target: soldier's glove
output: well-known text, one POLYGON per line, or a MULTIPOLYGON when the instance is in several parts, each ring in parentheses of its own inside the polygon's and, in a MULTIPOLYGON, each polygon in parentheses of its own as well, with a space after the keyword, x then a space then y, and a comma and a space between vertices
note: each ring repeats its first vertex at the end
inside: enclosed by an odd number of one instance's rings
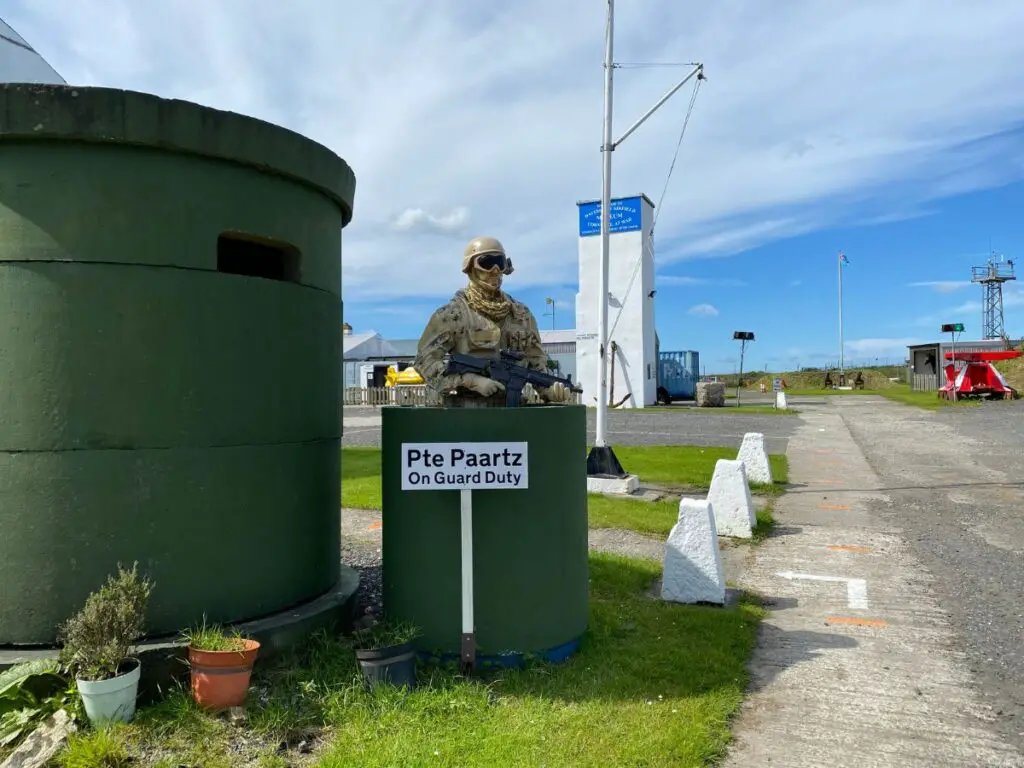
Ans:
POLYGON ((568 388, 560 382, 557 382, 549 387, 541 390, 539 394, 544 401, 550 403, 561 403, 570 402, 572 394, 568 388))
POLYGON ((461 386, 475 392, 484 397, 489 397, 505 389, 501 383, 475 373, 467 373, 462 375, 461 386))

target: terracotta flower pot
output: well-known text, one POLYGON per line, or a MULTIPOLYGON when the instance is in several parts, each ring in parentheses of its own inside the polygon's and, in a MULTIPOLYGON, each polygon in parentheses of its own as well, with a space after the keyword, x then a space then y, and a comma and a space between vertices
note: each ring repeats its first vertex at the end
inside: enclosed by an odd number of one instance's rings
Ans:
POLYGON ((252 671, 260 646, 258 641, 246 639, 242 650, 220 651, 201 650, 188 646, 192 690, 194 698, 199 705, 208 709, 224 709, 243 705, 248 691, 252 671))

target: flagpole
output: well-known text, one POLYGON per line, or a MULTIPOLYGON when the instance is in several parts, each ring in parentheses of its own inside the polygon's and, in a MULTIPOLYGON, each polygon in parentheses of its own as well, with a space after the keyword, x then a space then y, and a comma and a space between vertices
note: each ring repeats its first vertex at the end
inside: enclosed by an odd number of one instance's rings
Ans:
POLYGON ((844 254, 840 251, 838 256, 838 309, 839 331, 839 341, 840 345, 839 356, 839 386, 845 386, 844 363, 844 342, 843 319, 843 270, 844 254))

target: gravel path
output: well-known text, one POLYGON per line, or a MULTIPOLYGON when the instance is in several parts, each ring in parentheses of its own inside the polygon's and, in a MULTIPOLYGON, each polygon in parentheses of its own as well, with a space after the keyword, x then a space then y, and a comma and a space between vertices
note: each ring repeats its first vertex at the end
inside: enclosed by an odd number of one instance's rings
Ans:
POLYGON ((889 402, 844 398, 835 404, 893 502, 876 509, 886 521, 899 527, 912 550, 936 579, 936 585, 957 626, 959 642, 999 732, 1012 744, 1024 749, 1024 513, 1024 402, 1020 401, 930 413, 889 402))

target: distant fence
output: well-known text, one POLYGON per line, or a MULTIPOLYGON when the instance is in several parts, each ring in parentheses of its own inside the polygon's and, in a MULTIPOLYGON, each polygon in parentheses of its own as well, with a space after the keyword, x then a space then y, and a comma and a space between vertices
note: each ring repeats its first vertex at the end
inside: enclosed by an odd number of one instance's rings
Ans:
POLYGON ((430 396, 425 385, 413 386, 368 388, 346 388, 344 395, 344 404, 353 406, 417 405, 421 406, 426 405, 430 396))
POLYGON ((911 374, 911 387, 913 391, 937 391, 939 387, 939 377, 935 374, 911 374))
MULTIPOLYGON (((370 406, 374 407, 395 405, 412 406, 439 405, 440 400, 423 385, 370 388, 345 388, 343 401, 345 406, 370 406)), ((573 393, 570 402, 580 404, 580 393, 573 393)))

